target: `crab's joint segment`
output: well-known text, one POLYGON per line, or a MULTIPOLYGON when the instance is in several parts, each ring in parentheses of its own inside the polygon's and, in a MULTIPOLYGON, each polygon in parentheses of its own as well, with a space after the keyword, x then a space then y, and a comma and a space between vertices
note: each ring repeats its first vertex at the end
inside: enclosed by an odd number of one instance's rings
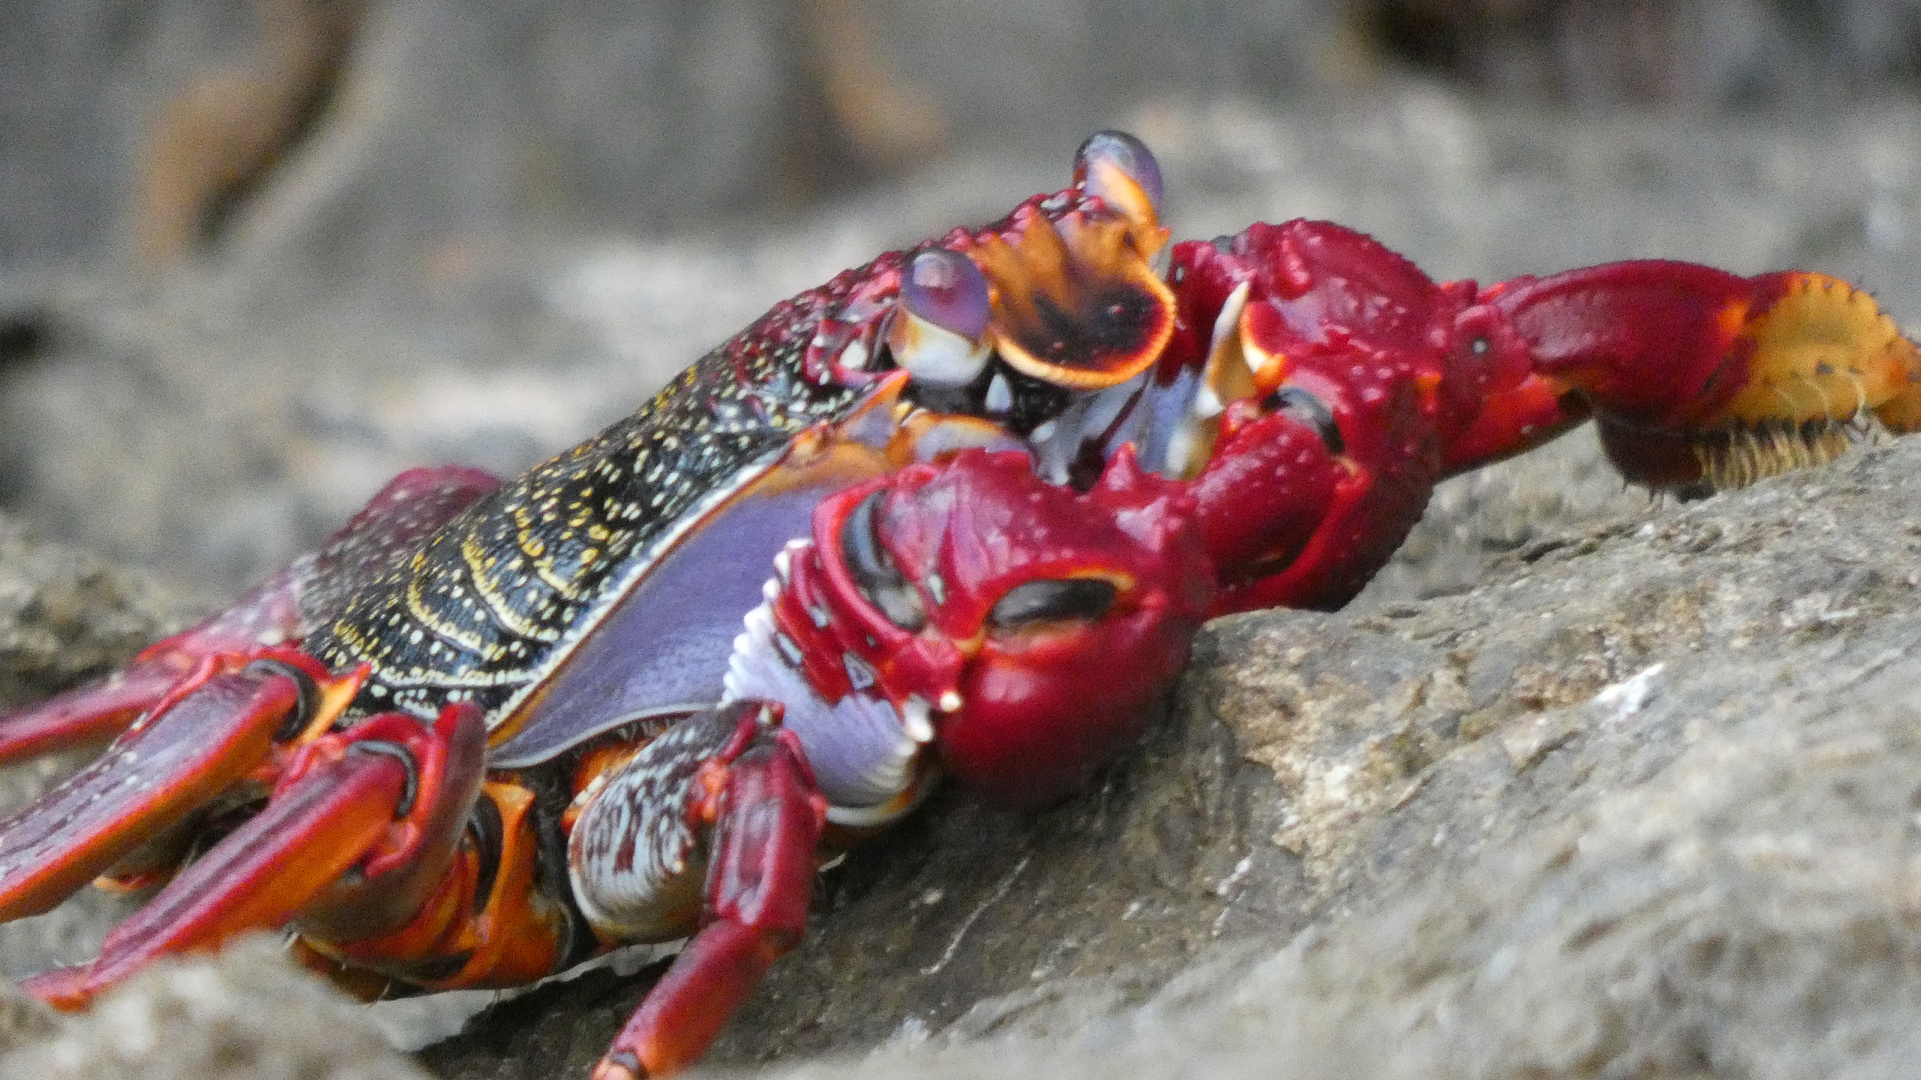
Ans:
POLYGON ((240 780, 268 756, 274 735, 297 708, 300 691, 291 678, 279 672, 254 670, 211 675, 193 693, 179 698, 125 731, 100 758, 0 827, 0 919, 13 919, 45 911, 240 780))
MULTIPOLYGON (((177 875, 151 902, 108 936, 95 963, 28 983, 28 989, 57 1007, 74 1008, 161 956, 214 949, 240 933, 283 926, 296 919, 324 926, 337 939, 389 931, 409 921, 444 873, 479 782, 484 730, 477 708, 464 704, 449 707, 431 729, 401 714, 383 714, 304 748, 263 808, 177 875)), ((298 693, 283 674, 255 672, 286 697, 274 721, 292 709, 298 693)), ((207 698, 205 688, 185 704, 207 698)))
MULTIPOLYGON (((748 701, 726 706, 712 721, 739 717, 731 744, 692 769, 701 780, 718 775, 723 781, 711 826, 710 859, 704 882, 697 931, 612 1044, 595 1076, 657 1076, 678 1070, 698 1058, 761 979, 774 960, 797 944, 804 929, 826 806, 795 737, 760 722, 758 703, 748 701)), ((603 819, 609 823, 677 812, 672 805, 630 805, 611 808, 603 819)), ((610 782, 598 799, 645 793, 650 789, 610 782)), ((637 758, 632 773, 661 772, 666 765, 637 758)), ((654 834, 644 823, 635 825, 634 839, 654 834)), ((696 802, 704 799, 704 782, 691 795, 696 802)))
POLYGON ((392 814, 394 820, 405 819, 416 805, 419 791, 419 773, 413 756, 406 747, 397 743, 374 740, 355 742, 349 746, 348 753, 369 754, 388 757, 398 761, 404 769, 404 781, 392 814))
POLYGON ((218 844, 106 939, 99 958, 82 972, 64 972, 26 983, 27 990, 58 1008, 80 1008, 94 996, 154 960, 170 954, 212 950, 239 933, 282 925, 307 901, 348 870, 385 834, 405 779, 405 767, 388 756, 356 755, 333 762, 218 844))

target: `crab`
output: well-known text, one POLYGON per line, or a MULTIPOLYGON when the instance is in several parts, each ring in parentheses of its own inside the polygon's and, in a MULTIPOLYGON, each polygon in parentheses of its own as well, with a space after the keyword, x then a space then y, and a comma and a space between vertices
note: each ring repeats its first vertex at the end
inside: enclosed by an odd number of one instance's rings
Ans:
POLYGON ((1103 131, 1079 148, 1068 188, 1028 199, 1003 220, 881 256, 779 306, 606 431, 509 482, 460 467, 403 473, 332 537, 205 622, 152 646, 118 673, 0 717, 0 760, 104 742, 99 758, 0 826, 0 919, 43 912, 92 880, 158 889, 88 963, 29 979, 31 993, 73 1009, 153 961, 264 928, 290 931, 294 956, 361 995, 527 984, 629 942, 686 940, 595 1069, 601 1080, 668 1074, 695 1059, 804 927, 812 879, 823 860, 908 813, 945 777, 1016 808, 1065 799, 1143 731, 1205 618, 1256 607, 1343 605, 1391 555, 1442 478, 1531 448, 1593 418, 1609 457, 1629 480, 1689 495, 1833 458, 1865 429, 1921 426, 1921 354, 1864 292, 1816 273, 1743 276, 1688 263, 1638 260, 1498 283, 1437 282, 1373 239, 1325 221, 1254 225, 1235 237, 1169 245, 1158 165, 1137 139, 1103 131))

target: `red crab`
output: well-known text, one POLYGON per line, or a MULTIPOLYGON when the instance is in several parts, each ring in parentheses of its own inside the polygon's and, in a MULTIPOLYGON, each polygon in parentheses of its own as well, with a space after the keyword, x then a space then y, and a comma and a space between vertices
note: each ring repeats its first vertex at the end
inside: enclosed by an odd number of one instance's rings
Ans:
POLYGON ((73 1008, 160 955, 209 948, 246 929, 291 927, 299 956, 358 992, 524 984, 627 941, 690 939, 600 1062, 599 1077, 659 1076, 693 1059, 803 927, 811 878, 823 854, 905 814, 943 774, 1017 807, 1061 798, 1138 733, 1206 615, 1267 605, 1339 606, 1392 554, 1441 478, 1544 442, 1590 416, 1629 479, 1681 490, 1726 485, 1834 456, 1860 424, 1907 430, 1921 423, 1921 355, 1863 293, 1821 275, 1789 272, 1746 278, 1683 262, 1628 262, 1497 284, 1437 283, 1372 239, 1330 223, 1257 224, 1235 237, 1165 246, 1157 165, 1130 136, 1102 132, 1081 147, 1069 189, 1029 200, 1000 222, 887 255, 786 303, 707 356, 631 417, 514 481, 451 468, 403 474, 331 539, 204 624, 157 644, 110 678, 0 718, 0 759, 111 739, 99 760, 0 827, 0 919, 41 912, 97 876, 163 886, 89 964, 29 981, 38 996, 73 1008))

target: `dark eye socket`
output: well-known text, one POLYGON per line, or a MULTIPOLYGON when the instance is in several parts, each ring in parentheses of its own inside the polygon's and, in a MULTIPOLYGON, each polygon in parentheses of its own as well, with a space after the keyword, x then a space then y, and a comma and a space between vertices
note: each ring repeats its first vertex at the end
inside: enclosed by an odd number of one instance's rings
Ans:
POLYGON ((840 535, 842 552, 851 574, 867 599, 891 622, 905 631, 917 632, 926 626, 926 616, 919 593, 894 564, 881 545, 877 529, 876 509, 887 492, 881 488, 863 498, 843 524, 840 535))
POLYGON ((1299 386, 1283 385, 1270 395, 1262 404, 1271 411, 1287 411, 1314 428, 1321 438, 1329 453, 1336 454, 1345 453, 1344 441, 1334 411, 1317 396, 1299 386))
POLYGON ((1118 598, 1118 590, 1112 582, 1095 578, 1040 580, 1024 583, 1008 591, 993 607, 988 617, 989 626, 1004 631, 1043 620, 1097 619, 1112 609, 1118 598))

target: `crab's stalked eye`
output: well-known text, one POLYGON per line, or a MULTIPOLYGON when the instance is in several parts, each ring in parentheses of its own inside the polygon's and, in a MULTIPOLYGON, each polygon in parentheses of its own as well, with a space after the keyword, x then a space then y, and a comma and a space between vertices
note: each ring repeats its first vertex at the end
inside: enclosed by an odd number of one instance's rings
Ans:
POLYGON ((973 261, 961 253, 937 248, 917 253, 902 278, 899 297, 900 306, 889 332, 889 345, 897 363, 917 380, 938 386, 955 387, 971 383, 987 361, 989 347, 982 342, 992 311, 987 280, 973 261))
POLYGON ((998 630, 1015 629, 1041 621, 1084 620, 1098 619, 1112 609, 1118 598, 1118 588, 1111 582, 1096 578, 1033 580, 1012 588, 993 606, 988 617, 989 626, 998 630))
POLYGON ((1109 130, 1091 135, 1076 152, 1073 182, 1088 193, 1102 197, 1110 206, 1138 220, 1151 220, 1158 216, 1163 197, 1162 179, 1156 158, 1140 140, 1127 133, 1109 130), (1146 200, 1145 214, 1139 212, 1138 199, 1146 200))
POLYGON ((926 625, 926 616, 919 593, 895 565, 881 545, 877 531, 876 512, 879 503, 888 493, 881 488, 863 498, 843 523, 840 535, 842 552, 850 572, 865 597, 891 622, 905 631, 918 632, 926 625))

